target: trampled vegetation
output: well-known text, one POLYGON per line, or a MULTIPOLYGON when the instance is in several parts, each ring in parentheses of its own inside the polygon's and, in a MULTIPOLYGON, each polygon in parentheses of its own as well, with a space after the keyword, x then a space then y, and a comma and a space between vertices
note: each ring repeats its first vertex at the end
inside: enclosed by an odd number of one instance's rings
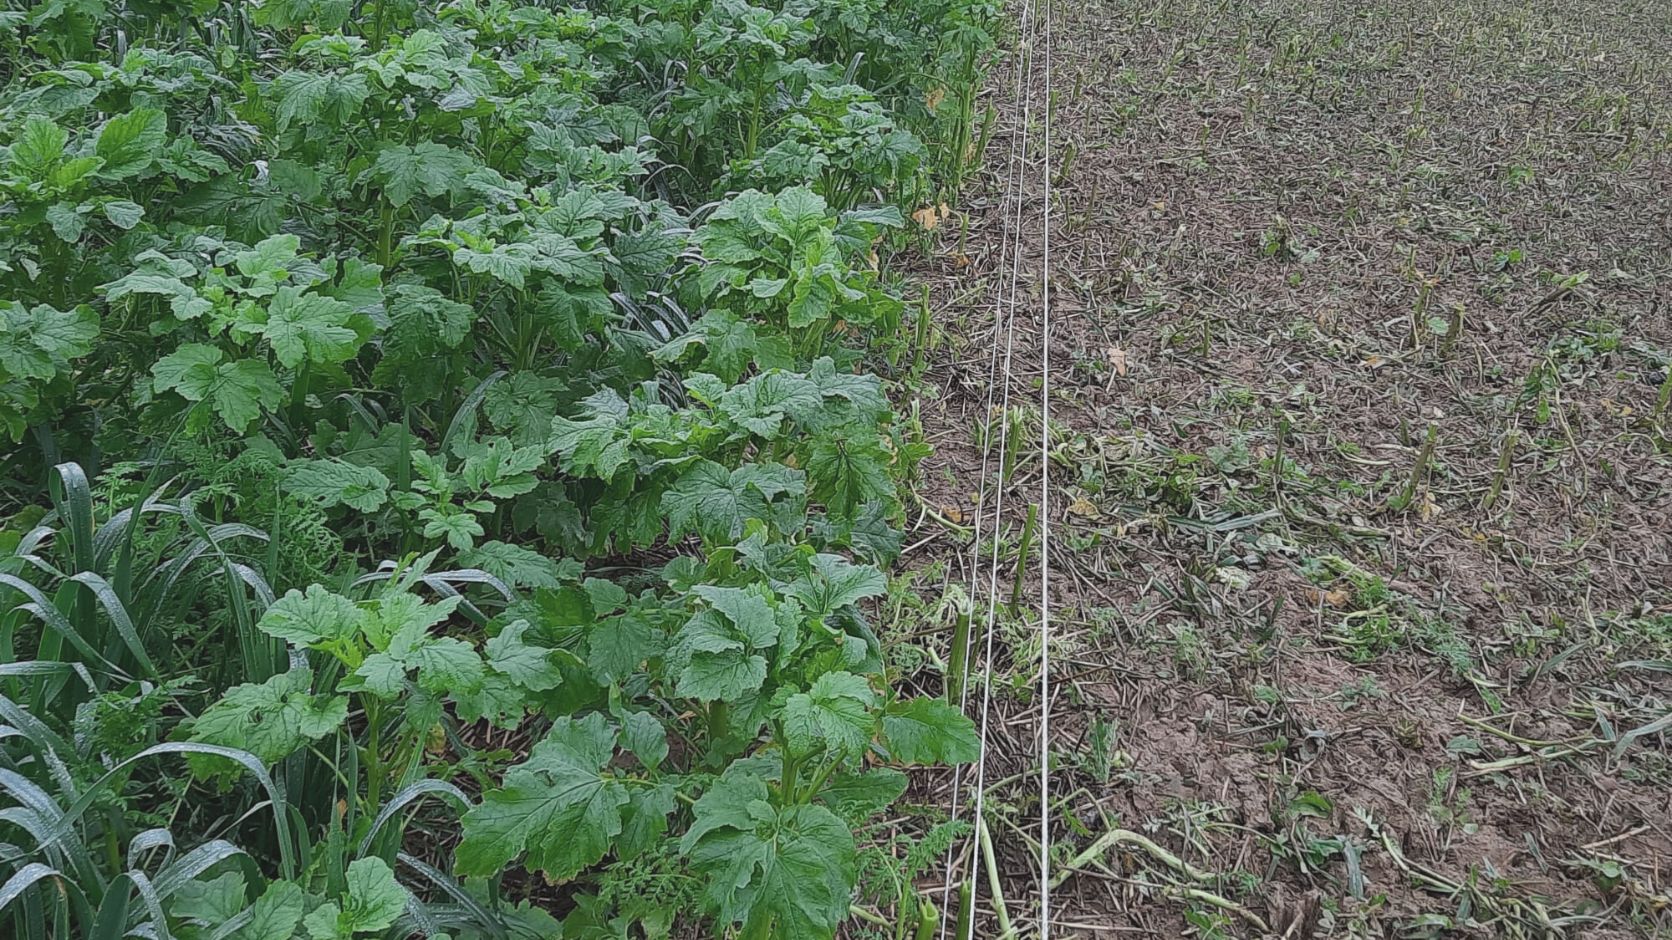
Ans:
MULTIPOLYGON (((1077 0, 1034 4, 1036 65, 1007 57, 989 84, 997 112, 983 188, 965 195, 923 266, 946 338, 924 372, 923 423, 938 432, 915 491, 940 517, 907 534, 899 618, 879 621, 890 657, 937 689, 957 624, 998 614, 992 653, 975 660, 993 677, 982 823, 993 835, 993 861, 953 857, 978 880, 977 937, 1033 936, 1041 916, 1039 827, 1050 823, 1052 937, 1626 940, 1672 937, 1672 515, 1672 5, 1652 0, 1077 0), (1048 565, 1050 625, 1046 663, 1034 593, 1048 565), (1052 777, 1043 815, 1038 769, 1046 712, 1052 777), (1050 321, 1029 294, 1049 272, 1050 321), (1046 472, 1050 512, 1031 517, 1046 472), (1055 669, 1043 707, 1039 673, 1055 669)), ((943 805, 975 807, 946 772, 943 805)))
POLYGON ((54 0, 0 14, 0 434, 5 440, 0 517, 0 931, 9 936, 270 940, 383 937, 830 936, 853 912, 903 932, 933 917, 865 831, 906 789, 905 766, 973 759, 972 723, 944 702, 895 694, 860 605, 887 588, 882 570, 900 551, 896 486, 926 448, 893 412, 881 374, 910 365, 917 320, 888 265, 912 208, 950 198, 980 147, 974 100, 997 12, 980 2, 604 0, 584 11, 520 3, 291 0, 230 4, 54 0), (876 872, 879 907, 853 908, 861 872, 876 872))

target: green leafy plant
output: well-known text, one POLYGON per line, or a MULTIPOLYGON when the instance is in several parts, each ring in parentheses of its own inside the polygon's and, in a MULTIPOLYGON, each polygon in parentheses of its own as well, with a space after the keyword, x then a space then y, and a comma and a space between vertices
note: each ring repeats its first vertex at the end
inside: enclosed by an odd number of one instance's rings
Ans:
POLYGON ((884 264, 909 207, 943 184, 929 145, 949 133, 949 112, 924 104, 952 84, 974 88, 995 10, 958 0, 922 0, 920 9, 699 0, 566 10, 506 3, 285 0, 253 5, 40 3, 3 17, 15 61, 0 84, 0 432, 12 445, 0 481, 0 839, 0 923, 18 937, 149 935, 277 940, 422 935, 502 937, 740 930, 746 937, 830 937, 848 916, 867 845, 853 833, 904 793, 906 766, 972 759, 971 723, 951 706, 898 694, 865 614, 899 548, 897 483, 923 451, 903 440, 872 357, 899 332, 903 306, 884 264), (564 883, 560 921, 512 868, 564 883))

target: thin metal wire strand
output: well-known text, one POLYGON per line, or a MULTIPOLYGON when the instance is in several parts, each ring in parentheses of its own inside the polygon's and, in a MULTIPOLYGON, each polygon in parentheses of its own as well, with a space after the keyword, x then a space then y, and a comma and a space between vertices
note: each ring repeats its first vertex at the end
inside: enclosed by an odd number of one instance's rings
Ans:
POLYGON ((1050 523, 1049 506, 1050 472, 1051 316, 1052 130, 1052 0, 1044 0, 1044 88, 1043 145, 1040 163, 1043 180, 1042 285, 1042 356, 1039 524, 1040 528, 1040 738, 1039 742, 1040 838, 1040 940, 1049 940, 1051 923, 1050 838, 1050 708, 1050 523))
MULTIPOLYGON (((971 571, 977 571, 981 562, 980 537, 988 518, 989 470, 994 451, 994 437, 990 432, 982 436, 982 456, 978 480, 978 498, 973 518, 972 539, 968 563, 971 571)), ((1002 293, 995 300, 993 335, 995 341, 990 345, 985 413, 990 421, 998 384, 999 348, 1013 341, 1014 319, 1006 316, 1002 293), (1000 332, 1006 332, 1006 344, 997 342, 1000 332)), ((1000 201, 1000 219, 1005 218, 1019 197, 1024 167, 1018 162, 1017 142, 1020 135, 1012 134, 1009 141, 1006 163, 1006 185, 1000 201)), ((1002 226, 998 268, 1002 272, 1006 267, 1012 250, 1013 234, 1011 226, 1002 226)), ((951 817, 954 821, 959 817, 961 804, 959 798, 963 767, 954 770, 951 817)), ((951 886, 952 872, 949 847, 946 882, 943 892, 943 911, 951 886)), ((969 684, 964 680, 960 685, 960 711, 968 708, 969 684)), ((1020 97, 1025 76, 1019 57, 1016 78, 1016 97, 1020 97)), ((971 606, 980 596, 980 582, 972 579, 971 606)), ((1031 4, 1026 2, 1019 22, 1024 23, 1029 19, 1031 4)), ((1001 422, 1000 451, 1007 437, 1009 427, 1001 422)), ((975 645, 966 637, 966 651, 975 645)), ((968 659, 966 655, 965 675, 959 678, 967 679, 968 659)))
MULTIPOLYGON (((1028 134, 1032 119, 1034 92, 1033 73, 1037 59, 1034 53, 1035 18, 1032 3, 1026 3, 1023 11, 1021 48, 1025 59, 1019 64, 1018 83, 1021 87, 1022 117, 1019 128, 1018 188, 1009 225, 1014 233, 1008 289, 1006 338, 1001 396, 999 448, 1001 457, 1008 445, 1010 395, 1014 381, 1015 323, 1020 301, 1023 225, 1026 203, 1022 182, 1026 177, 1031 148, 1028 134)), ((982 823, 986 791, 986 754, 990 738, 993 655, 998 606, 998 576, 1001 552, 999 535, 1008 487, 1002 477, 1004 470, 1001 459, 996 482, 992 525, 991 552, 988 565, 987 608, 984 643, 981 717, 973 818, 979 830, 982 823)), ((972 904, 977 894, 976 862, 972 860, 969 874, 972 904)), ((970 918, 970 932, 963 940, 973 940, 974 921, 970 918)))
MULTIPOLYGON (((995 547, 994 568, 989 587, 989 611, 985 627, 983 700, 976 774, 976 820, 982 810, 990 705, 990 667, 996 605, 997 532, 1003 501, 1003 480, 990 488, 997 491, 997 504, 990 516, 987 511, 990 474, 995 447, 991 424, 983 438, 982 459, 970 557, 972 570, 979 572, 981 535, 985 523, 991 522, 995 547)), ((998 270, 1003 272, 1008 262, 1013 270, 1011 300, 1007 310, 1002 289, 995 301, 994 340, 1001 331, 1005 334, 1004 391, 996 449, 1001 456, 1007 448, 1009 424, 1005 419, 1013 370, 1012 353, 1014 348, 1016 277, 1020 254, 1019 226, 1003 225, 998 270)), ((1008 143, 1005 193, 1000 204, 1000 219, 1008 219, 1013 209, 1019 219, 1026 160, 1028 109, 1025 105, 1023 121, 1008 143)), ((1020 48, 1015 79, 1015 98, 1031 97, 1033 14, 1032 0, 1024 0, 1019 20, 1020 48)), ((939 936, 944 940, 951 909, 950 899, 954 868, 949 847, 943 887, 939 936)), ((989 359, 986 417, 991 422, 998 383, 999 343, 994 341, 989 359)), ((979 862, 975 839, 970 840, 968 881, 973 905, 979 862)), ((961 816, 962 767, 954 772, 951 819, 955 821, 961 816)), ((969 683, 961 683, 960 710, 968 710, 969 683)), ((971 606, 980 598, 979 574, 972 584, 971 606)))

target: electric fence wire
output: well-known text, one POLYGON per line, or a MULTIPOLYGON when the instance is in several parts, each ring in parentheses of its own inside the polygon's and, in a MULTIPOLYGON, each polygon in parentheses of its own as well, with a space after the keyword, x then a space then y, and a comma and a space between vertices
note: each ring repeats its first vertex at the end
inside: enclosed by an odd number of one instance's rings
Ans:
MULTIPOLYGON (((1014 375, 1015 317, 1018 304, 1021 263, 1021 225, 1024 209, 1024 187, 1029 150, 1028 132, 1032 114, 1035 22, 1032 0, 1022 0, 1018 24, 1018 54, 1015 78, 1015 99, 1022 101, 1022 118, 1009 140, 1004 198, 1000 202, 1001 238, 998 271, 1002 274, 1009 264, 1008 304, 1002 283, 995 304, 994 340, 989 360, 986 406, 987 432, 983 435, 982 462, 971 549, 972 608, 980 596, 981 538, 984 526, 990 527, 992 550, 987 581, 988 606, 984 626, 982 668, 982 703, 975 777, 974 834, 969 842, 968 867, 960 886, 968 885, 968 904, 975 904, 990 727, 993 638, 996 632, 1000 533, 1006 487, 1004 457, 1008 453, 1010 393, 1014 375), (1004 333, 1003 376, 1000 382, 998 333, 1004 333), (995 452, 998 456, 997 479, 989 486, 995 452), (993 429, 995 396, 998 400, 997 433, 993 429), (989 492, 994 498, 988 512, 989 492)), ((949 847, 941 909, 940 938, 945 939, 954 870, 949 847)), ((961 816, 962 768, 954 774, 951 814, 953 822, 961 816)), ((967 711, 969 682, 960 683, 960 708, 967 711)), ((968 933, 957 940, 973 940, 974 918, 968 917, 968 933)), ((963 657, 967 674, 969 657, 963 657)))
POLYGON ((1041 323, 1042 373, 1040 400, 1041 413, 1039 522, 1040 550, 1040 692, 1039 783, 1040 899, 1039 940, 1049 940, 1051 920, 1050 873, 1050 716, 1051 708, 1050 659, 1050 463, 1051 325, 1052 122, 1054 106, 1052 94, 1052 9, 1054 0, 1044 0, 1044 74, 1043 142, 1040 157, 1043 199, 1042 216, 1041 323))
MULTIPOLYGON (((1001 345, 998 334, 1012 324, 1006 319, 1002 295, 995 302, 993 332, 994 341, 990 346, 984 412, 988 421, 988 432, 982 435, 982 460, 978 480, 978 497, 972 523, 972 539, 968 564, 972 573, 970 605, 972 614, 975 599, 979 597, 979 581, 974 574, 980 564, 980 535, 986 522, 989 491, 988 472, 994 451, 991 419, 995 401, 1001 345)), ((1006 184, 1000 203, 1000 218, 1009 211, 1020 185, 1020 171, 1017 165, 1017 135, 1012 134, 1009 139, 1006 167, 1006 184)), ((960 676, 959 709, 967 712, 969 695, 968 670, 968 651, 974 645, 973 637, 965 636, 964 674, 960 676)), ((959 818, 962 804, 960 797, 964 769, 960 764, 954 771, 950 818, 954 823, 959 818)), ((955 867, 952 863, 953 847, 949 847, 946 856, 946 872, 941 911, 950 912, 949 898, 955 867)), ((998 269, 1003 272, 1009 256, 1012 232, 1008 226, 1001 226, 1001 234, 998 269)), ((944 917, 939 935, 943 940, 946 934, 944 917)), ((1020 89, 1021 73, 1018 69, 1017 80, 1020 89)), ((1027 6, 1024 1, 1024 21, 1027 6)))

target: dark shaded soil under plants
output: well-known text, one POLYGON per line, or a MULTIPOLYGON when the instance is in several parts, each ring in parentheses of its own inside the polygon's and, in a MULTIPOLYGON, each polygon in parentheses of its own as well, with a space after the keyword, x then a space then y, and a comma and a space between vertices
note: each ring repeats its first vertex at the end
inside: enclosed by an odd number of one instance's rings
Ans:
MULTIPOLYGON (((999 115, 979 190, 936 228, 937 248, 924 263, 940 342, 925 371, 920 420, 936 454, 922 467, 910 556, 917 595, 896 606, 896 667, 938 690, 957 589, 973 591, 980 639, 987 579, 967 540, 983 469, 980 429, 1007 419, 1025 435, 1006 500, 995 660, 989 765, 987 805, 1010 914, 1023 934, 1035 932, 1037 573, 1028 570, 1020 616, 1005 614, 1023 515, 1039 493, 1038 434, 1050 435, 1055 864, 1061 871, 1106 831, 1132 830, 1163 852, 1127 839, 1081 863, 1053 895, 1054 936, 1640 937, 1672 928, 1672 756, 1665 733, 1672 696, 1672 456, 1672 8, 1653 2, 1426 0, 1224 3, 1114 0, 1056 6, 1053 152, 1026 165, 1011 418, 988 414, 988 363, 1010 274, 1004 265, 1006 156, 1017 133, 1042 146, 1043 68, 1033 72, 1033 118, 1024 128, 1011 70, 996 70, 989 91, 999 115), (1042 177, 1054 174, 1052 426, 1039 424, 1042 177)), ((951 776, 923 780, 922 803, 949 807, 951 776)), ((996 936, 983 874, 978 936, 996 936)))

